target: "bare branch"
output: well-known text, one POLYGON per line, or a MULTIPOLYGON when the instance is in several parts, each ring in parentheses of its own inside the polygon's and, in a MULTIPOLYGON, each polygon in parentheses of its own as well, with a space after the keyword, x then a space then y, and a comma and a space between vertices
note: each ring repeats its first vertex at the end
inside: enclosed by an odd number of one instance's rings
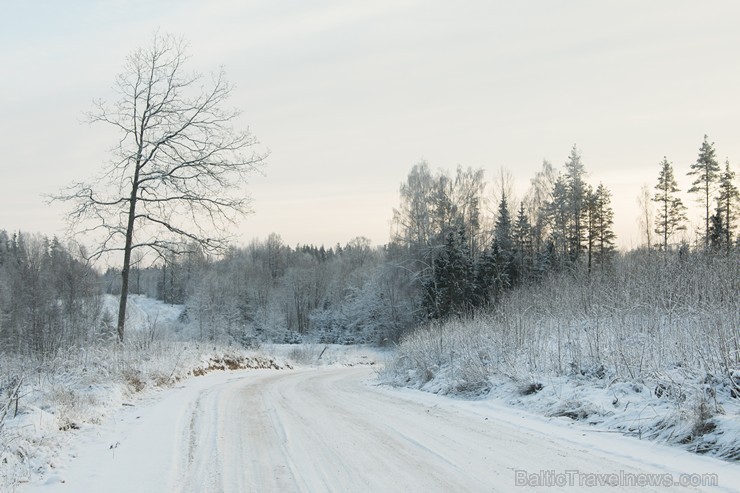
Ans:
POLYGON ((224 107, 232 90, 221 69, 207 84, 199 74, 185 72, 183 67, 188 58, 183 40, 166 35, 155 35, 150 46, 135 51, 127 57, 123 72, 116 78, 115 86, 119 99, 111 103, 95 101, 87 119, 92 123, 102 123, 118 131, 117 143, 111 150, 111 161, 93 184, 75 183, 51 199, 70 202, 72 206, 68 216, 69 227, 78 234, 94 236, 98 245, 88 256, 93 259, 117 252, 123 252, 123 292, 119 317, 119 337, 123 339, 123 318, 132 250, 149 248, 159 254, 184 252, 194 243, 207 252, 221 252, 226 246, 228 226, 240 215, 248 212, 249 198, 241 189, 249 173, 258 170, 264 163, 267 154, 253 151, 258 141, 248 132, 238 132, 232 126, 240 112, 224 107))

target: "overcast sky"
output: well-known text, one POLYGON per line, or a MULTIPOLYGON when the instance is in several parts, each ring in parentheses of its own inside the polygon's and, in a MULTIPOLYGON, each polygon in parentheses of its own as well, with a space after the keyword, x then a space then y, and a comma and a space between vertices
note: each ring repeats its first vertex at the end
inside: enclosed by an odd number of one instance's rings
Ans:
MULTIPOLYGON (((223 65, 235 89, 231 103, 244 111, 242 122, 272 152, 264 176, 255 176, 249 184, 256 213, 244 221, 239 235, 243 242, 277 231, 287 243, 335 244, 362 235, 379 244, 386 243, 400 184, 416 162, 425 158, 433 168, 453 169, 458 165, 485 169, 490 182, 502 167, 510 171, 521 194, 545 158, 561 168, 575 142, 579 147, 592 184, 602 182, 613 191, 619 244, 626 248, 639 245, 636 198, 643 183, 655 184, 663 155, 672 161, 681 189, 689 188, 688 167, 695 159, 705 132, 715 142, 719 159, 740 162, 740 2, 734 1, 441 1, 385 0, 363 1, 38 1, 0 1, 0 184, 0 229, 64 234, 63 205, 47 206, 42 195, 98 172, 114 142, 103 130, 81 122, 93 99, 110 97, 113 80, 133 48, 147 44, 155 30, 184 36, 190 41, 191 68, 207 72, 223 65)), ((691 220, 698 224, 701 214, 692 210, 691 220)))

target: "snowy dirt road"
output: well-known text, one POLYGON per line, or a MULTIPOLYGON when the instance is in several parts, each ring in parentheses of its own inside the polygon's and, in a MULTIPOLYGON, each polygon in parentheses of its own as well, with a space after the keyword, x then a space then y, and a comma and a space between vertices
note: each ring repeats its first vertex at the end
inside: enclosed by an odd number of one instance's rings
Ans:
POLYGON ((636 491, 627 481, 659 482, 640 491, 735 491, 740 485, 740 466, 609 433, 597 433, 559 419, 542 418, 484 401, 470 402, 410 391, 375 386, 373 369, 365 368, 326 368, 285 371, 266 370, 211 374, 188 382, 130 410, 74 449, 75 458, 44 483, 27 485, 20 491, 65 492, 246 492, 401 491, 405 492, 550 491, 636 491), (668 482, 708 480, 715 474, 719 487, 668 487, 668 482))

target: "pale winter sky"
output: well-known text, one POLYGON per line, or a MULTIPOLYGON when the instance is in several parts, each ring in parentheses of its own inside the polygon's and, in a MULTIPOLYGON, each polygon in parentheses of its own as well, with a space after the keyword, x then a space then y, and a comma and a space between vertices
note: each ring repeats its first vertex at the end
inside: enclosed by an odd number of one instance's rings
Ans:
MULTIPOLYGON (((287 243, 335 244, 363 234, 379 245, 388 240, 392 208, 398 205, 398 188, 413 165, 421 159, 452 172, 457 165, 485 169, 490 182, 502 167, 510 171, 521 194, 545 158, 561 168, 575 142, 580 148, 592 184, 602 182, 612 190, 620 246, 638 246, 636 197, 643 182, 654 186, 663 155, 672 161, 682 191, 690 187, 687 172, 706 132, 715 143, 720 161, 740 162, 740 1, 491 1, 208 1, 0 1, 0 5, 0 143, 0 229, 64 234, 63 205, 47 206, 42 195, 98 172, 114 142, 110 134, 81 122, 93 99, 110 97, 113 80, 133 48, 147 44, 155 30, 184 36, 191 42, 191 68, 206 72, 224 65, 235 90, 231 103, 245 112, 242 120, 272 153, 264 176, 255 176, 249 184, 256 213, 244 221, 238 234, 244 243, 277 231, 287 243)), ((701 214, 693 209, 689 217, 698 224, 701 214)), ((694 198, 684 195, 684 202, 695 206, 694 198)))

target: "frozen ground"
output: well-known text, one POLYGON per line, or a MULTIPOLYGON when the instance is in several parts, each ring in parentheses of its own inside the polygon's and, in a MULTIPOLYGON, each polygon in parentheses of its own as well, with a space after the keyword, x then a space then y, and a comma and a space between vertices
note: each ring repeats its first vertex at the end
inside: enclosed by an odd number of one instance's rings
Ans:
POLYGON ((193 379, 122 410, 95 429, 84 431, 70 446, 60 466, 41 481, 23 485, 19 492, 105 492, 380 491, 512 491, 516 485, 538 486, 535 491, 564 491, 602 484, 588 491, 635 491, 634 482, 659 483, 639 488, 643 491, 735 491, 740 482, 740 466, 680 450, 609 433, 601 433, 561 418, 544 418, 489 401, 464 401, 407 389, 377 387, 373 367, 336 367, 310 369, 219 372, 193 379), (718 486, 674 487, 673 481, 707 482, 716 479, 718 486))

